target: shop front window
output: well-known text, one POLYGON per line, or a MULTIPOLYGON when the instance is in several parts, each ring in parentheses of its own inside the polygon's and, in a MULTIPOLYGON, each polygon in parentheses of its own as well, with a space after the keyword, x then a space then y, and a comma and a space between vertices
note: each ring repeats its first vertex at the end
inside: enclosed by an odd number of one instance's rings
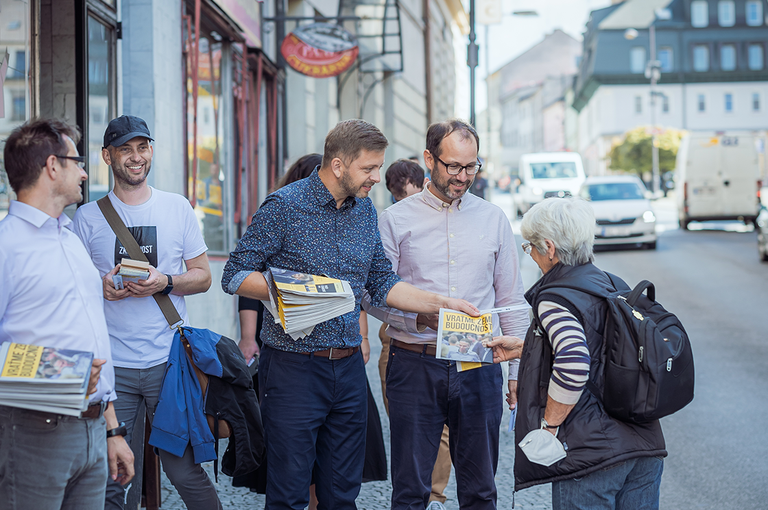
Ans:
POLYGON ((7 66, 4 73, 0 73, 0 219, 6 216, 10 201, 15 198, 5 171, 3 157, 4 140, 10 135, 11 131, 29 119, 30 80, 27 73, 30 45, 29 22, 29 3, 16 0, 0 0, 0 48, 0 70, 7 66))
POLYGON ((113 118, 114 108, 112 91, 114 86, 113 73, 113 59, 112 50, 113 28, 104 24, 94 17, 88 16, 88 115, 87 166, 89 174, 88 184, 90 201, 97 200, 107 194, 110 189, 110 171, 101 155, 103 143, 103 136, 109 121, 113 118))
POLYGON ((194 51, 187 52, 187 151, 189 175, 188 192, 191 200, 194 193, 194 209, 202 230, 206 244, 211 252, 226 252, 223 189, 225 178, 222 149, 224 142, 222 137, 223 123, 221 108, 222 92, 222 43, 218 42, 206 34, 200 37, 197 58, 197 107, 195 115, 194 51))

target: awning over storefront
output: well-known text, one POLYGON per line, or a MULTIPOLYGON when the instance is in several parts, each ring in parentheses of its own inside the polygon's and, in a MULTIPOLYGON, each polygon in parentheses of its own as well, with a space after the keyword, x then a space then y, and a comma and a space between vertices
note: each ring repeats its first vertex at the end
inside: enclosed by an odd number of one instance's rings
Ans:
POLYGON ((234 20, 241 30, 245 40, 246 45, 250 48, 262 48, 261 33, 261 24, 259 8, 259 3, 254 0, 216 0, 217 4, 231 20, 234 20))

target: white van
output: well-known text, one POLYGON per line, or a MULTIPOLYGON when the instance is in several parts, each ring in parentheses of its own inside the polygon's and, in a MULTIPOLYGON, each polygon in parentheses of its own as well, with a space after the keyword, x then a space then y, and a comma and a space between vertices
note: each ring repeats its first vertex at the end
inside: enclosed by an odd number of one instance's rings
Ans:
POLYGON ((748 132, 731 132, 727 134, 708 132, 693 132, 685 135, 681 141, 677 156, 675 175, 678 214, 681 228, 687 228, 690 221, 733 220, 742 221, 746 224, 755 221, 760 207, 759 191, 761 186, 759 168, 759 160, 755 136, 748 132))
POLYGON ((551 152, 549 153, 530 153, 521 155, 518 171, 521 183, 515 196, 515 204, 518 215, 522 215, 538 202, 551 197, 565 197, 576 196, 585 178, 582 160, 578 153, 570 152, 551 152))

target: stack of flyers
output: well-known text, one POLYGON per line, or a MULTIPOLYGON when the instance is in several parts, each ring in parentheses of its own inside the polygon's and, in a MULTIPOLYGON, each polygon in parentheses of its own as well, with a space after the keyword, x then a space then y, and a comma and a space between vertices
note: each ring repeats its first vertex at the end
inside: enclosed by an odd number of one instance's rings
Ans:
POLYGON ((124 288, 124 283, 129 282, 135 283, 139 281, 148 279, 150 274, 149 269, 149 262, 123 258, 121 262, 120 268, 117 274, 113 275, 112 279, 116 289, 120 290, 124 288))
POLYGON ((31 345, 6 342, 0 346, 0 405, 29 409, 38 411, 77 416, 88 407, 88 399, 86 394, 94 355, 90 352, 60 349, 31 345))
POLYGON ((350 285, 347 281, 316 275, 307 274, 278 268, 270 268, 264 274, 270 290, 270 300, 262 302, 273 316, 276 323, 280 324, 285 332, 295 340, 311 334, 315 325, 328 320, 353 311, 356 306, 354 294, 350 285))

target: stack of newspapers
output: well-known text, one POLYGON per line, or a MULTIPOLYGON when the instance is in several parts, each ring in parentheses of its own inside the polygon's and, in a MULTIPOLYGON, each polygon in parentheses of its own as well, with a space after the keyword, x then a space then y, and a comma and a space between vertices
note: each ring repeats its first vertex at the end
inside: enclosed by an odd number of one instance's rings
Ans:
POLYGON ((270 300, 263 302, 274 318, 276 323, 280 324, 285 332, 296 340, 311 334, 315 325, 328 320, 353 311, 356 305, 354 294, 349 282, 318 275, 313 275, 277 268, 270 268, 264 274, 270 290, 270 300))
POLYGON ((5 342, 0 347, 0 405, 10 406, 45 412, 76 416, 88 408, 87 391, 93 358, 93 354, 89 352, 60 349, 38 346, 5 342))

